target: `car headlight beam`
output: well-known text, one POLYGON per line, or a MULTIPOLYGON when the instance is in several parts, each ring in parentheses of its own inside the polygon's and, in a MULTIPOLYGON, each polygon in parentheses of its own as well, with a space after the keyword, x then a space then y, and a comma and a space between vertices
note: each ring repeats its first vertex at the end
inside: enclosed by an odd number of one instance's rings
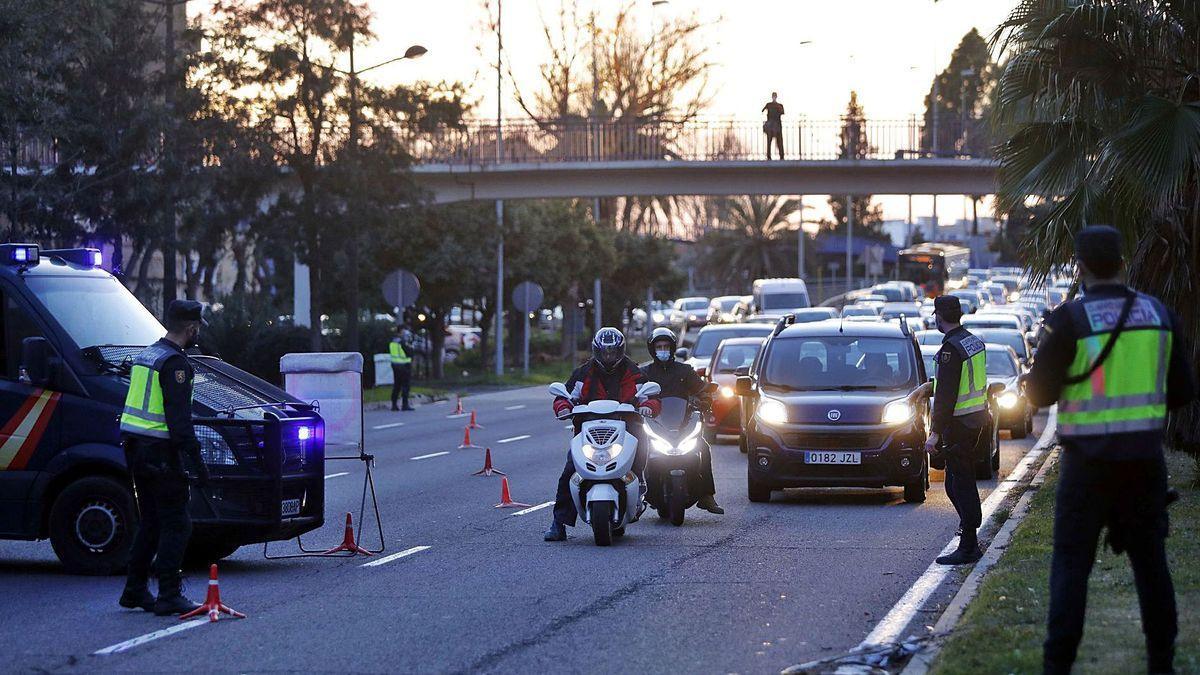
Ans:
POLYGON ((885 406, 881 420, 883 424, 901 424, 907 422, 913 418, 915 414, 915 407, 905 399, 901 399, 889 403, 885 406))
POLYGON ((720 395, 724 398, 732 398, 736 395, 734 389, 728 386, 722 386, 720 389, 720 395))
POLYGON ((781 401, 774 399, 764 397, 760 401, 757 407, 756 414, 759 420, 769 425, 775 425, 786 424, 788 420, 787 409, 785 404, 781 401))
POLYGON ((997 400, 1000 407, 1006 409, 1011 409, 1017 406, 1021 398, 1015 393, 1011 391, 1006 391, 999 396, 997 400))

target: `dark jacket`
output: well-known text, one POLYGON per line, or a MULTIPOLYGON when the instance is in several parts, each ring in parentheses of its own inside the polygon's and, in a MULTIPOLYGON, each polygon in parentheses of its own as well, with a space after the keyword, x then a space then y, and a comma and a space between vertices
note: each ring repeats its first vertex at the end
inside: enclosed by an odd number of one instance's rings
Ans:
POLYGON ((159 380, 163 395, 164 414, 168 428, 169 438, 160 440, 146 437, 137 437, 137 442, 143 450, 141 457, 150 464, 174 470, 182 470, 181 456, 191 457, 194 466, 202 477, 208 473, 200 455, 200 445, 195 433, 192 412, 193 385, 195 372, 183 348, 163 337, 156 344, 175 353, 164 361, 159 372, 159 380))
MULTIPOLYGON (((637 405, 636 394, 637 387, 648 380, 635 363, 627 357, 609 372, 595 364, 594 360, 590 359, 575 370, 565 384, 573 399, 582 403, 606 399, 637 405)), ((656 416, 661 406, 658 395, 642 403, 650 408, 656 416)), ((560 397, 555 399, 556 409, 566 400, 560 397)))
MULTIPOLYGON (((1084 299, 1125 297, 1128 291, 1124 285, 1112 284, 1088 288, 1085 298, 1070 301, 1057 308, 1046 318, 1035 361, 1026 380, 1026 394, 1033 405, 1048 406, 1058 402, 1070 365, 1074 362, 1079 334, 1073 313, 1079 313, 1084 299)), ((1120 433, 1088 438, 1087 442, 1080 443, 1078 438, 1063 438, 1063 445, 1069 449, 1076 448, 1090 456, 1115 460, 1127 460, 1155 458, 1161 450, 1164 434, 1161 430, 1152 432, 1120 433)), ((1167 375, 1167 408, 1173 409, 1187 404, 1196 398, 1197 388, 1189 358, 1192 349, 1179 330, 1180 318, 1173 312, 1168 311, 1168 321, 1173 337, 1167 375)))
POLYGON ((935 394, 931 412, 931 431, 944 435, 952 421, 973 429, 981 428, 986 425, 988 416, 987 411, 979 411, 954 418, 953 413, 957 401, 960 378, 963 364, 967 357, 967 351, 962 345, 963 340, 970 338, 979 339, 960 325, 944 336, 942 345, 936 356, 938 385, 935 394))
POLYGON ((653 360, 644 364, 640 367, 643 374, 652 382, 658 383, 661 388, 660 396, 664 398, 670 397, 685 398, 695 397, 704 389, 705 383, 691 366, 673 359, 665 363, 653 360))

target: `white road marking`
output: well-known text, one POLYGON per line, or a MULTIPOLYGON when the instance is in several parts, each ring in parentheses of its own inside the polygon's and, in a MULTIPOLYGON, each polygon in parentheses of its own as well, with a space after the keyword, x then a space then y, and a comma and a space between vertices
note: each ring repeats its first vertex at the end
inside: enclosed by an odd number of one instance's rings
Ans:
POLYGON ((459 413, 457 414, 453 414, 447 415, 447 419, 455 419, 462 418, 466 417, 470 415, 470 413, 459 413))
POLYGON ((430 548, 430 546, 416 546, 397 553, 389 555, 379 559, 360 565, 360 567, 373 567, 382 565, 398 559, 406 557, 430 548))
POLYGON ((325 475, 325 480, 327 480, 338 477, 349 475, 349 472, 339 472, 334 474, 325 475))
POLYGON ((381 430, 399 427, 404 425, 406 423, 400 422, 394 422, 396 423, 391 423, 374 426, 371 428, 374 430, 381 430))
POLYGON ((424 455, 416 456, 409 458, 412 460, 421 460, 436 457, 442 456, 450 454, 448 451, 441 451, 443 452, 438 452, 424 455))
POLYGON ((512 513, 511 516, 520 516, 545 508, 554 504, 554 501, 549 501, 524 509, 512 513))
MULTIPOLYGON (((855 650, 865 650, 876 646, 898 642, 902 631, 928 600, 930 596, 954 567, 941 565, 933 562, 860 644, 855 650)), ((1051 407, 1044 431, 1035 445, 988 497, 982 504, 982 523, 987 524, 1011 489, 1020 483, 1038 458, 1048 450, 1048 445, 1052 442, 1057 425, 1057 406, 1051 407)), ((951 539, 938 555, 948 554, 957 547, 957 540, 951 539)))
POLYGON ((527 406, 524 404, 520 404, 518 405, 508 406, 503 409, 505 410, 516 410, 523 409, 527 406))
POLYGON ((501 444, 519 441, 530 438, 532 436, 527 434, 521 435, 498 440, 497 443, 501 444))
POLYGON ((109 646, 93 652, 93 655, 108 655, 120 653, 140 645, 208 623, 210 619, 206 618, 197 619, 139 636, 123 642, 109 646))
POLYGON ((571 430, 575 429, 574 428, 574 425, 571 425, 569 424, 564 426, 564 429, 571 430))

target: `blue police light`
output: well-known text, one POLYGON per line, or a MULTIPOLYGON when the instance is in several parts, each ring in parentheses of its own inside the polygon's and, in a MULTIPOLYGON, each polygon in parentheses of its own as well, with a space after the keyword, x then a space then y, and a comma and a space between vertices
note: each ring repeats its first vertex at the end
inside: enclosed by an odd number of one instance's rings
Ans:
POLYGON ((301 426, 297 428, 297 436, 298 440, 302 441, 306 441, 310 439, 312 435, 312 429, 307 426, 301 426))
POLYGON ((99 249, 93 248, 73 248, 71 249, 54 249, 42 251, 42 255, 56 257, 66 262, 77 265, 86 267, 99 268, 102 264, 102 255, 99 249))
POLYGON ((6 264, 29 265, 37 264, 39 260, 39 246, 32 244, 4 244, 0 246, 0 259, 6 264))

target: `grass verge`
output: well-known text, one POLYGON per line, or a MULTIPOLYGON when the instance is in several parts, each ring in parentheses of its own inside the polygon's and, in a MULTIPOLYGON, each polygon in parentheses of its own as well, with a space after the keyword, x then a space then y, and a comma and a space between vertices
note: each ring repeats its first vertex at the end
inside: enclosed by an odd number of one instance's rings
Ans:
MULTIPOLYGON (((979 592, 931 669, 936 673, 1040 673, 1048 598, 1054 499, 1058 468, 1052 470, 1000 561, 983 582, 979 592)), ((1131 569, 1125 556, 1116 556, 1108 548, 1101 547, 1090 579, 1085 636, 1080 646, 1075 673, 1120 673, 1145 672, 1144 644, 1131 569)), ((1181 499, 1170 507, 1171 529, 1168 552, 1177 598, 1180 631, 1177 642, 1176 671, 1200 673, 1200 498, 1195 463, 1184 453, 1171 452, 1166 456, 1173 486, 1180 491, 1181 499)))

